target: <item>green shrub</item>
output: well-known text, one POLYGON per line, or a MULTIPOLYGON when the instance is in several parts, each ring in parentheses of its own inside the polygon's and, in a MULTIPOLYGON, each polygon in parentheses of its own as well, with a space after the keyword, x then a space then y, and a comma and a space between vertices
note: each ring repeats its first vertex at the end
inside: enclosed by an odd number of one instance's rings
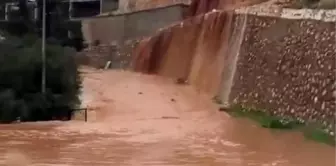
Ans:
POLYGON ((313 124, 308 124, 310 125, 306 125, 304 129, 303 127, 303 132, 305 137, 311 140, 324 143, 335 146, 335 137, 330 135, 326 130, 321 127, 321 125, 313 124))
POLYGON ((302 131, 305 137, 307 138, 315 141, 324 143, 335 146, 335 137, 330 135, 329 134, 329 133, 325 131, 323 125, 320 125, 315 123, 309 122, 311 123, 302 123, 297 120, 288 118, 281 117, 269 114, 268 111, 263 110, 254 108, 246 107, 245 107, 241 105, 237 104, 232 106, 228 109, 221 109, 224 110, 232 116, 237 117, 245 117, 251 119, 255 121, 263 127, 273 129, 293 129, 297 130, 302 131))
POLYGON ((268 114, 266 111, 259 109, 250 108, 244 107, 240 105, 234 105, 229 110, 230 114, 237 117, 247 117, 257 122, 263 127, 267 128, 280 129, 292 129, 302 124, 299 121, 292 119, 275 116, 268 114))
POLYGON ((0 41, 0 122, 11 122, 15 120, 19 117, 23 121, 49 120, 56 116, 65 116, 71 109, 79 104, 78 94, 80 89, 81 82, 75 61, 72 55, 76 53, 73 49, 51 44, 46 44, 46 94, 41 94, 41 73, 42 69, 41 52, 41 40, 31 34, 21 38, 5 35, 5 40, 0 41), (55 112, 55 108, 62 108, 58 110, 55 112))

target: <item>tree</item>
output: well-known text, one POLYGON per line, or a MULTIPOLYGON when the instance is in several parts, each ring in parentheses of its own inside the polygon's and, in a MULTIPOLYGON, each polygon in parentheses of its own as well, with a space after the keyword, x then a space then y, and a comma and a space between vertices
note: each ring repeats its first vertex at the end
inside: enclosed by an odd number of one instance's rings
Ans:
POLYGON ((41 85, 41 53, 40 55, 41 42, 39 38, 33 35, 28 35, 23 38, 14 37, 14 36, 5 35, 5 40, 0 41, 0 81, 0 122, 11 122, 15 120, 19 117, 24 121, 48 120, 59 117, 67 116, 72 112, 71 110, 79 104, 78 94, 80 90, 81 82, 77 66, 72 55, 76 51, 70 48, 52 44, 47 44, 46 50, 47 60, 47 80, 46 84, 47 90, 46 96, 40 93, 41 85))

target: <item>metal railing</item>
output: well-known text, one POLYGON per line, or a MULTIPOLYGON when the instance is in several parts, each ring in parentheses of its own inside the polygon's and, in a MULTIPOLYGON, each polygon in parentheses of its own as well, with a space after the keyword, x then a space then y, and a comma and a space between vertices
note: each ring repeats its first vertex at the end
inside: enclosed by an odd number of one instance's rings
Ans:
POLYGON ((87 122, 88 118, 88 108, 79 108, 71 110, 74 112, 81 111, 85 112, 84 113, 84 121, 87 122))

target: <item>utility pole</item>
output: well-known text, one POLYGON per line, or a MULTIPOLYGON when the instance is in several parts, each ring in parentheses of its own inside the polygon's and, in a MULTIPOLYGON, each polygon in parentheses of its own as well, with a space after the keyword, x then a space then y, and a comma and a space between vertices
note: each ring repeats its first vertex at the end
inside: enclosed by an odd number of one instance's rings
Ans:
POLYGON ((42 19, 42 48, 41 52, 42 58, 42 71, 41 90, 42 94, 45 94, 46 90, 46 49, 45 51, 46 43, 46 0, 43 0, 42 19))

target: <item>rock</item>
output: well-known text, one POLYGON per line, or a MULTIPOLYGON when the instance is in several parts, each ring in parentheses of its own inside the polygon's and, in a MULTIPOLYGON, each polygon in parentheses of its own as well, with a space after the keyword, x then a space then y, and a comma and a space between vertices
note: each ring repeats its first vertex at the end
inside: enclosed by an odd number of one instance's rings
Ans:
POLYGON ((314 99, 314 103, 317 103, 318 99, 318 97, 315 97, 314 99))
POLYGON ((293 114, 295 112, 294 109, 291 109, 290 113, 291 112, 293 114))
POLYGON ((322 110, 326 109, 325 108, 325 102, 322 102, 321 109, 322 110))
POLYGON ((336 98, 336 91, 333 91, 333 97, 336 98))
POLYGON ((217 104, 223 104, 220 98, 218 98, 220 97, 216 95, 216 97, 215 95, 212 99, 214 103, 215 102, 217 104))
POLYGON ((225 111, 225 112, 229 111, 230 107, 231 106, 227 103, 222 103, 224 104, 219 105, 219 111, 225 111))

